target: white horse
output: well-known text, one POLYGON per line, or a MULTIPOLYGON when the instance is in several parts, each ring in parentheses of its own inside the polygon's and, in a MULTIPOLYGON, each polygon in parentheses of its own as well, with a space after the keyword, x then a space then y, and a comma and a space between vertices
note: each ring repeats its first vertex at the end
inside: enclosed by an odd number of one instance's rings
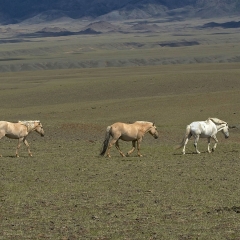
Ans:
POLYGON ((228 123, 217 118, 209 118, 205 121, 199 121, 193 122, 189 125, 187 125, 185 135, 181 143, 177 148, 177 149, 183 147, 182 153, 185 154, 185 148, 188 141, 191 137, 192 135, 195 139, 194 142, 194 146, 196 150, 196 154, 201 152, 197 149, 197 145, 199 138, 207 138, 208 140, 208 152, 211 153, 210 146, 210 140, 212 137, 215 141, 215 143, 211 151, 215 151, 218 141, 216 135, 220 130, 225 135, 225 139, 229 137, 229 132, 228 123))
POLYGON ((12 139, 18 139, 18 144, 16 150, 16 157, 19 157, 18 152, 18 150, 20 147, 22 141, 27 147, 29 155, 32 156, 32 154, 30 150, 30 147, 26 139, 29 133, 35 131, 41 135, 42 136, 44 136, 44 131, 41 123, 39 120, 31 121, 18 121, 18 123, 14 123, 5 121, 0 121, 0 139, 4 137, 5 136, 12 139))

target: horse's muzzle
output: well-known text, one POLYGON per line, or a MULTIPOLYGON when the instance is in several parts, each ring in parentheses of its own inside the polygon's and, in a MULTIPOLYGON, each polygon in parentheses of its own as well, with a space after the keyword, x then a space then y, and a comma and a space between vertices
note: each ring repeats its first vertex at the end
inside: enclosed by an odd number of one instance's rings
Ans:
POLYGON ((154 138, 157 139, 159 137, 156 135, 154 135, 154 138))
POLYGON ((225 136, 225 139, 229 138, 229 136, 225 136))

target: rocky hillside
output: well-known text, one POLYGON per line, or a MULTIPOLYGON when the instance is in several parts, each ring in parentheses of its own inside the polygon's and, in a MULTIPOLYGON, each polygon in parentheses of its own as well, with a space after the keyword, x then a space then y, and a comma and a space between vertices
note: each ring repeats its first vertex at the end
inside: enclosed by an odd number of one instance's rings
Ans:
POLYGON ((107 0, 50 0, 20 0, 0 0, 0 23, 4 24, 17 23, 27 19, 32 19, 37 17, 38 21, 49 21, 63 17, 95 19, 100 17, 105 20, 142 19, 163 16, 190 17, 210 17, 232 15, 239 14, 240 10, 240 4, 239 0, 157 0, 123 0, 119 1, 107 0))

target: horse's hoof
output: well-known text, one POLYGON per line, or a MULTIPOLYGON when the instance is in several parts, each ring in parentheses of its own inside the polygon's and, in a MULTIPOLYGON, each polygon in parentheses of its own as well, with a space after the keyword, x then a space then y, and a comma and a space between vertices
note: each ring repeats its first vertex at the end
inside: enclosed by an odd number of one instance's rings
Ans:
POLYGON ((19 158, 19 155, 16 155, 17 158, 19 158))

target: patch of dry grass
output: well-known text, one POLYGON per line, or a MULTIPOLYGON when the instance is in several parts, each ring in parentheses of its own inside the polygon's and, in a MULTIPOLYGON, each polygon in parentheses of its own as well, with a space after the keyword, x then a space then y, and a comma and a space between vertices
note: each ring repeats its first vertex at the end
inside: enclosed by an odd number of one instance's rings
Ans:
MULTIPOLYGON (((239 125, 239 98, 240 88, 238 63, 226 64, 200 64, 118 68, 33 71, 1 74, 0 82, 1 120, 17 121, 23 119, 41 119, 46 135, 42 138, 35 134, 28 136, 34 158, 29 158, 23 145, 20 151, 20 159, 13 158, 17 141, 1 139, 1 166, 0 170, 1 206, 1 221, 0 238, 5 239, 161 239, 236 239, 240 237, 239 232, 239 147, 240 143, 239 128, 231 129, 228 141, 219 134, 219 143, 215 154, 206 154, 207 144, 202 138, 199 143, 200 155, 193 154, 194 149, 190 141, 186 151, 187 155, 182 156, 180 151, 174 151, 173 147, 181 140, 187 124, 194 120, 204 120, 211 116, 225 120, 231 125, 239 125), (134 155, 128 158, 121 158, 116 149, 112 149, 112 158, 108 159, 99 157, 100 150, 106 127, 116 121, 127 121, 144 120, 155 121, 160 134, 159 140, 155 140, 149 135, 145 136, 141 149, 144 157, 140 159, 134 155)), ((132 144, 120 142, 123 152, 128 151, 132 144)))

